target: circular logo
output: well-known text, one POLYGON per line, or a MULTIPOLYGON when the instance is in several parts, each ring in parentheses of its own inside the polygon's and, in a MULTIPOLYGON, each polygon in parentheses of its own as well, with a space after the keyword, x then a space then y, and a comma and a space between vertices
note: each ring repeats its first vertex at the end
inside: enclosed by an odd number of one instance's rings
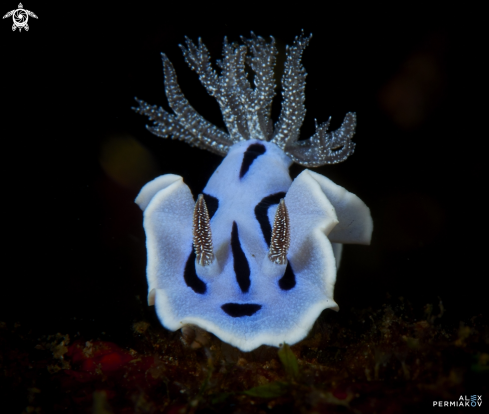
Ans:
POLYGON ((27 23, 28 19, 28 15, 26 11, 23 9, 17 9, 13 14, 13 18, 14 24, 18 27, 24 27, 27 23))

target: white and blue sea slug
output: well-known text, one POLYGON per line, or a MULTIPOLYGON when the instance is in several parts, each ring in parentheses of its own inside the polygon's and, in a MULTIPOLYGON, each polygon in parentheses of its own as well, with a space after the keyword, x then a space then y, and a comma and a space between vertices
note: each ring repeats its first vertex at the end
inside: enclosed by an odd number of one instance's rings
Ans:
POLYGON ((209 123, 190 105, 180 90, 172 63, 162 54, 166 95, 173 114, 139 100, 136 111, 149 117, 155 124, 147 128, 157 136, 175 138, 225 157, 196 201, 181 176, 169 174, 160 176, 144 186, 136 200, 143 211, 148 253, 147 276, 149 286, 148 303, 156 306, 157 314, 165 328, 176 330, 188 325, 196 325, 244 351, 250 351, 262 345, 294 344, 304 338, 321 312, 328 308, 339 310, 332 296, 343 243, 369 244, 373 227, 369 209, 358 197, 321 175, 306 169, 293 181, 288 174, 293 161, 308 168, 341 162, 354 152, 352 139, 356 122, 355 114, 348 112, 339 130, 328 132, 328 122, 316 126, 316 133, 308 140, 297 140, 305 114, 304 95, 306 73, 301 63, 301 55, 311 37, 298 36, 287 52, 283 81, 283 102, 279 120, 274 125, 270 116, 275 87, 273 73, 277 51, 273 37, 269 43, 253 34, 251 39, 242 39, 243 45, 231 44, 225 39, 219 74, 212 68, 208 51, 201 41, 196 45, 188 39, 182 49, 188 64, 197 74, 210 95, 219 102, 227 132, 209 123), (254 71, 254 87, 247 80, 245 63, 254 71))

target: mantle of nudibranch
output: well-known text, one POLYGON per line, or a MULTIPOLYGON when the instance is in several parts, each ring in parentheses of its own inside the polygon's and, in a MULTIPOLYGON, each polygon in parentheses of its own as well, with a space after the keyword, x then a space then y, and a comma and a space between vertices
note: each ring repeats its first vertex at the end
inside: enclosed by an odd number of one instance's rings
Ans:
POLYGON ((338 309, 333 294, 341 243, 369 244, 372 226, 369 209, 359 198, 320 174, 305 170, 292 182, 288 170, 292 161, 275 145, 258 139, 235 144, 209 180, 202 194, 218 203, 210 221, 216 261, 211 271, 188 260, 192 257, 192 221, 195 199, 181 177, 174 175, 158 177, 143 188, 136 201, 144 211, 144 224, 147 236, 149 303, 154 304, 161 322, 167 329, 176 330, 186 325, 197 325, 244 351, 250 351, 263 344, 277 346, 285 342, 292 345, 305 337, 323 309, 338 309), (286 266, 272 265, 267 257, 269 247, 263 233, 263 221, 272 224, 279 200, 275 197, 265 209, 266 217, 258 219, 256 213, 263 200, 277 194, 284 200, 290 216, 291 240, 287 258, 294 279, 293 286, 283 290, 279 285, 286 273, 286 266), (237 280, 239 271, 235 266, 236 250, 233 245, 237 239, 249 270, 249 289, 244 291, 237 280), (227 304, 261 307, 254 314, 232 317, 222 309, 227 304), (206 290, 199 293, 185 277, 190 267, 206 290), (235 230, 239 232, 238 236, 232 235, 235 230))

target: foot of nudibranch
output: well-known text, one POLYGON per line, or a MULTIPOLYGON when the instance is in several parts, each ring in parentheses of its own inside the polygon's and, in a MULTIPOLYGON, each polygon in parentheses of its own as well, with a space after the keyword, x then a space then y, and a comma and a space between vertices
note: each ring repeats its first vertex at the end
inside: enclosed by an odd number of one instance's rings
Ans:
POLYGON ((181 338, 184 343, 192 349, 198 349, 209 344, 211 340, 211 336, 206 330, 202 329, 195 325, 185 325, 181 330, 182 337, 181 338))
POLYGON ((339 243, 331 243, 336 263, 337 272, 340 266, 341 259, 343 247, 343 244, 339 243))
POLYGON ((155 303, 156 289, 154 288, 149 291, 147 299, 148 303, 148 306, 154 306, 155 303))

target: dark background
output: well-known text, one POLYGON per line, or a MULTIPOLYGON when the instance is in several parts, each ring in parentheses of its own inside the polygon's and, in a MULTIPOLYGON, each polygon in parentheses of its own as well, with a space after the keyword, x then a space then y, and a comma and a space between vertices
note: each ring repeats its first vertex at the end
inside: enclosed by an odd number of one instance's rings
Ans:
MULTIPOLYGON (((219 58, 224 36, 235 42, 252 31, 261 36, 274 35, 279 49, 277 74, 283 70, 285 47, 303 30, 314 35, 302 59, 307 72, 306 103, 307 113, 300 137, 307 138, 314 132, 314 118, 321 122, 332 116, 332 128, 336 130, 348 110, 358 113, 355 154, 342 164, 317 169, 363 199, 371 210, 374 222, 372 246, 346 246, 334 296, 344 313, 353 307, 375 309, 402 296, 421 310, 425 304, 443 301, 446 320, 456 322, 487 312, 485 230, 486 154, 481 147, 486 138, 483 84, 482 28, 474 23, 478 10, 399 6, 395 8, 297 4, 289 8, 281 4, 267 9, 249 3, 221 8, 212 2, 199 6, 138 3, 135 7, 78 5, 50 6, 33 1, 23 4, 40 18, 29 18, 30 31, 12 32, 10 19, 0 21, 2 92, 2 113, 3 266, 1 287, 0 320, 28 326, 35 334, 77 333, 88 339, 103 338, 124 341, 133 321, 152 314, 146 307, 145 244, 141 213, 133 201, 142 185, 159 174, 181 174, 194 193, 199 194, 221 158, 179 142, 157 138, 144 129, 147 120, 131 111, 135 96, 166 108, 160 52, 165 52, 175 66, 182 90, 195 108, 212 123, 223 126, 217 103, 208 96, 195 75, 186 65, 178 46, 187 34, 195 42, 200 35, 214 59, 219 58)), ((274 114, 276 121, 280 107, 280 89, 278 85, 274 114)), ((3 5, 3 15, 17 4, 3 5)))

